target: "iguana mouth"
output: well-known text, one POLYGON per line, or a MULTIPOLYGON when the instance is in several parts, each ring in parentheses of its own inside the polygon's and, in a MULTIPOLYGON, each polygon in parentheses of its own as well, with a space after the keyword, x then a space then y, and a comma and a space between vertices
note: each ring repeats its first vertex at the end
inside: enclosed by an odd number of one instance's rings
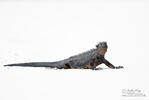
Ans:
POLYGON ((100 56, 101 55, 104 56, 107 51, 107 48, 100 48, 98 52, 100 56))

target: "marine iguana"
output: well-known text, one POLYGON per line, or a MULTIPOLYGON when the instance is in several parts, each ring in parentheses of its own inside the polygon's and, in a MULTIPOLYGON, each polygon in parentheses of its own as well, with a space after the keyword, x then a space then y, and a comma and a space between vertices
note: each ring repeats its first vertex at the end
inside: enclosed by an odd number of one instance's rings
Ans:
POLYGON ((107 47, 107 42, 99 42, 96 46, 96 48, 90 50, 74 56, 72 56, 66 59, 60 61, 50 62, 37 62, 21 63, 13 64, 3 65, 6 66, 16 66, 37 67, 45 67, 61 69, 87 69, 98 70, 101 68, 95 68, 99 65, 103 63, 109 67, 110 68, 115 69, 119 69, 124 67, 122 66, 120 66, 116 67, 109 62, 109 61, 104 58, 104 56, 107 50, 108 46, 107 47))

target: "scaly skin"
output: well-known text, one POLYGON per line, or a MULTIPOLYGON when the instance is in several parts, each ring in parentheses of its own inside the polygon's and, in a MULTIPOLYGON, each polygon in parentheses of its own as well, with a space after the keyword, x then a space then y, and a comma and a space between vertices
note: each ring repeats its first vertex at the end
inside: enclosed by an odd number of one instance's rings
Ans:
POLYGON ((76 55, 60 61, 52 62, 37 62, 23 63, 13 64, 3 65, 6 66, 15 66, 32 67, 46 67, 62 69, 87 69, 98 70, 102 68, 95 68, 99 65, 103 63, 110 68, 115 69, 119 69, 124 67, 120 66, 116 67, 113 65, 108 61, 104 58, 106 52, 108 47, 106 42, 99 42, 99 44, 97 44, 95 49, 92 49, 88 51, 81 54, 76 55))

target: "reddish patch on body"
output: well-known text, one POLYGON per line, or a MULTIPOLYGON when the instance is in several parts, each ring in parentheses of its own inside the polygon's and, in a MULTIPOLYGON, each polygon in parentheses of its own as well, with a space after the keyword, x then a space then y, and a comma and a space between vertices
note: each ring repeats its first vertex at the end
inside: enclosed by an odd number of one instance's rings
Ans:
POLYGON ((97 52, 101 55, 105 55, 106 51, 107 53, 107 48, 100 48, 99 52, 97 52))

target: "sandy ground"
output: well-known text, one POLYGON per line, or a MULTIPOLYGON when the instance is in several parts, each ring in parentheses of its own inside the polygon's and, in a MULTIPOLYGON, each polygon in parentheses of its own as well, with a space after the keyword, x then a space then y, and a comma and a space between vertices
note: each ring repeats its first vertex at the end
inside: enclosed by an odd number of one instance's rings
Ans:
POLYGON ((59 70, 40 68, 29 68, 16 67, 12 68, 1 68, 0 71, 0 99, 3 100, 11 100, 9 99, 17 100, 21 99, 22 100, 31 100, 35 99, 38 100, 45 99, 43 100, 48 100, 52 98, 54 100, 66 100, 73 99, 71 100, 81 99, 94 100, 105 99, 126 100, 134 99, 135 100, 148 100, 149 91, 148 86, 149 82, 146 75, 147 73, 141 71, 137 72, 133 71, 133 73, 127 69, 121 69, 117 70, 111 69, 106 69, 98 71, 73 69, 67 70, 59 70), (128 89, 138 89, 142 91, 142 93, 146 95, 145 97, 125 97, 123 91, 128 89))
MULTIPOLYGON (((112 100, 149 100, 149 65, 148 61, 149 53, 149 47, 148 45, 149 41, 148 37, 149 29, 149 2, 140 0, 135 1, 133 0, 99 0, 101 1, 89 0, 86 1, 82 0, 42 0, 10 0, 1 0, 0 3, 0 100, 112 100), (105 69, 97 71, 87 70, 59 70, 40 68, 34 68, 12 67, 14 68, 2 67, 6 64, 28 62, 57 61, 85 51, 95 47, 96 44, 101 41, 107 41, 108 45, 108 50, 105 56, 106 59, 116 66, 124 66, 124 69, 105 69), (135 94, 138 97, 134 97, 135 94), (141 95, 147 95, 145 96, 139 96, 141 95)), ((103 68, 107 68, 104 64, 99 66, 103 68)))

